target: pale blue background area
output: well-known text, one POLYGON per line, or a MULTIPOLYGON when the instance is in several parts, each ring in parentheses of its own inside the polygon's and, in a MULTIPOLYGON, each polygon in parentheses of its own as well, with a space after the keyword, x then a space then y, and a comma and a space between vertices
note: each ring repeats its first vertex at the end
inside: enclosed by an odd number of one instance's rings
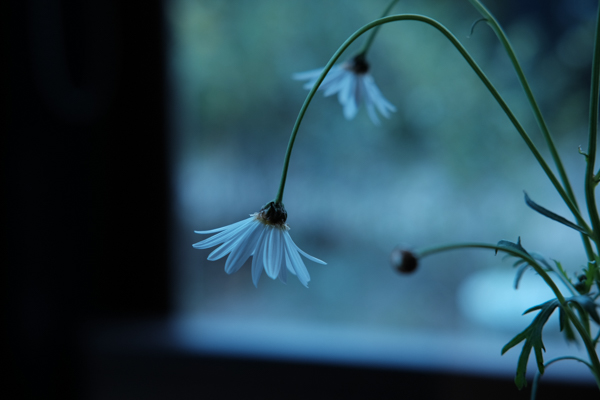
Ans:
MULTIPOLYGON (((531 271, 517 292, 512 288, 512 264, 489 251, 459 251, 426 259, 414 275, 400 276, 389 267, 389 252, 396 246, 414 247, 449 242, 515 240, 520 236, 524 247, 561 261, 569 270, 577 270, 586 259, 578 234, 529 210, 523 202, 523 189, 535 201, 571 219, 569 213, 503 112, 451 44, 432 28, 416 21, 383 26, 369 56, 373 75, 383 94, 399 111, 375 128, 362 107, 355 121, 346 121, 336 99, 316 95, 299 131, 290 166, 284 201, 293 239, 304 251, 329 263, 325 267, 306 261, 312 279, 307 290, 294 278, 286 285, 263 276, 256 289, 252 283, 249 264, 230 277, 223 272, 224 260, 207 262, 208 250, 193 250, 192 244, 206 237, 192 234, 194 230, 208 230, 240 221, 275 197, 285 150, 294 121, 307 93, 291 74, 323 66, 341 43, 360 26, 379 16, 387 1, 219 1, 173 0, 166 9, 170 41, 170 77, 174 216, 173 265, 175 301, 180 319, 175 328, 185 346, 205 352, 426 368, 513 375, 520 347, 500 358, 501 346, 526 327, 532 316, 520 316, 525 309, 549 299, 550 294, 531 271)), ((586 144, 587 90, 594 21, 586 19, 586 2, 575 2, 559 32, 550 35, 542 20, 531 18, 533 14, 513 15, 505 7, 513 2, 487 1, 491 10, 510 22, 506 27, 556 140, 578 196, 581 200, 584 162, 576 147, 586 144)), ((549 155, 509 61, 489 28, 479 24, 472 38, 467 38, 471 24, 480 17, 466 1, 400 1, 393 12, 423 14, 436 18, 455 33, 494 82, 545 155, 549 155)), ((565 347, 554 319, 544 334, 549 357, 577 353, 576 346, 565 347)), ((586 379, 587 375, 571 362, 564 367, 586 379)), ((565 12, 558 0, 544 14, 565 12)), ((342 58, 348 60, 361 41, 342 58)))

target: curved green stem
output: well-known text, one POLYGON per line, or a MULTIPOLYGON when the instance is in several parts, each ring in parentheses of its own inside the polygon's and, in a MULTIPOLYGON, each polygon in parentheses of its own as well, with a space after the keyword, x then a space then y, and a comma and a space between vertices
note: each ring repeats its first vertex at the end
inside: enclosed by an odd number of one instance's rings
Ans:
POLYGON ((600 389, 600 361, 596 352, 594 343, 589 333, 581 322, 567 304, 565 299, 555 283, 541 265, 529 254, 515 248, 476 242, 467 242, 465 243, 458 243, 439 246, 433 246, 413 251, 417 258, 422 258, 431 255, 451 250, 469 248, 475 248, 492 249, 497 251, 501 251, 520 258, 526 260, 534 269, 551 289, 559 302, 563 310, 578 332, 583 341, 590 358, 593 373, 600 389))
MULTIPOLYGON (((579 207, 567 174, 544 118, 518 60, 515 52, 504 31, 498 22, 488 9, 478 0, 469 0, 472 4, 483 16, 498 38, 505 49, 532 108, 539 127, 545 139, 567 195, 572 202, 574 207, 579 211, 579 207)), ((593 253, 588 237, 582 234, 581 236, 589 260, 594 260, 593 253)), ((582 223, 581 215, 575 214, 579 225, 582 223)))
POLYGON ((490 249, 498 251, 502 251, 509 254, 526 260, 544 280, 549 287, 550 287, 561 304, 565 303, 565 299, 553 280, 550 277, 542 266, 530 254, 520 251, 515 248, 478 242, 467 242, 463 243, 456 243, 438 246, 431 246, 416 250, 414 252, 417 258, 421 258, 435 254, 451 250, 471 248, 475 248, 490 249))
MULTIPOLYGON (((361 48, 357 54, 359 56, 365 57, 373 42, 381 26, 381 24, 371 31, 371 32, 366 41, 361 48)), ((395 4, 399 0, 392 0, 388 6, 384 11, 381 16, 381 18, 385 17, 391 10, 395 4)))
POLYGON ((310 91, 301 109, 292 131, 285 158, 281 181, 275 202, 281 203, 291 152, 299 126, 309 104, 326 75, 343 52, 350 44, 365 32, 380 25, 396 21, 411 20, 426 23, 439 31, 454 45, 491 93, 515 127, 558 192, 573 214, 582 222, 581 226, 586 230, 590 230, 581 217, 579 211, 567 194, 529 136, 519 122, 500 94, 478 65, 459 41, 449 30, 437 21, 425 16, 413 14, 404 14, 385 17, 374 21, 362 27, 347 39, 331 58, 310 91))
POLYGON ((551 266, 550 270, 554 272, 556 275, 570 292, 574 296, 578 295, 579 293, 569 279, 567 275, 564 275, 561 271, 557 271, 555 268, 550 265, 551 266))
POLYGON ((596 24, 596 32, 593 57, 592 66, 589 120, 589 131, 587 155, 587 164, 585 180, 585 191, 586 201, 591 222, 594 232, 594 238, 597 246, 600 246, 600 219, 595 199, 595 189, 596 185, 594 172, 596 155, 599 104, 600 86, 600 8, 599 6, 596 24))
MULTIPOLYGON (((545 368, 556 362, 566 360, 572 360, 580 362, 588 366, 592 372, 599 387, 600 387, 600 382, 598 376, 594 372, 592 365, 581 359, 577 357, 569 356, 565 356, 563 357, 559 357, 551 360, 544 364, 545 368)), ((531 400, 535 400, 537 393, 537 389, 539 381, 542 375, 537 371, 534 378, 532 385, 531 400)))

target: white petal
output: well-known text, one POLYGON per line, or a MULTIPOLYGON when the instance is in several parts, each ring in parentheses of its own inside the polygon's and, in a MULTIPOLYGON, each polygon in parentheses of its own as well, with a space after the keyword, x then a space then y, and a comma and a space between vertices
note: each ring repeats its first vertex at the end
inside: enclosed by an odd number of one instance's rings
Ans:
POLYGON ((361 79, 360 85, 362 86, 362 90, 364 94, 365 103, 369 117, 374 124, 378 126, 380 125, 380 121, 376 113, 373 99, 372 98, 369 93, 368 85, 364 79, 361 79))
MULTIPOLYGON (((324 96, 328 96, 332 93, 329 93, 331 86, 336 86, 340 78, 346 71, 338 66, 333 66, 330 70, 321 83, 318 90, 326 92, 324 96)), ((302 87, 307 90, 311 90, 319 78, 321 73, 322 73, 323 69, 319 69, 317 74, 312 75, 308 80, 302 87)), ((334 90, 335 93, 338 90, 334 90)))
POLYGON ((369 117, 375 126, 380 126, 381 124, 380 120, 375 111, 375 108, 372 101, 369 99, 365 100, 367 110, 369 117))
POLYGON ((310 276, 299 254, 290 238, 288 234, 284 239, 286 254, 289 258, 292 267, 295 271, 298 278, 303 285, 306 286, 310 280, 310 276))
POLYGON ((285 284, 287 284, 287 268, 286 268, 282 266, 280 269, 279 275, 278 276, 281 282, 282 282, 285 284))
POLYGON ((319 264, 326 265, 327 265, 327 263, 319 259, 308 254, 296 246, 296 250, 305 257, 311 261, 312 261, 319 264))
POLYGON ((356 83, 357 85, 356 76, 354 73, 348 73, 344 75, 344 81, 340 85, 342 86, 338 94, 338 100, 343 107, 343 112, 346 119, 350 120, 354 118, 356 114, 358 109, 358 105, 356 95, 356 83))
POLYGON ((316 81, 316 79, 314 80, 309 81, 303 85, 303 89, 307 90, 311 90, 314 85, 316 81))
POLYGON ((384 97, 375 83, 373 78, 369 75, 365 75, 365 83, 367 94, 372 100, 375 105, 381 114, 388 118, 390 115, 389 111, 395 112, 396 108, 384 97))
POLYGON ((327 75, 318 89, 324 91, 324 96, 326 97, 338 92, 341 88, 345 75, 348 73, 347 70, 338 66, 334 66, 327 75))
POLYGON ((302 72, 294 73, 291 77, 295 80, 309 80, 307 79, 316 80, 319 76, 324 68, 319 68, 311 70, 302 72))
POLYGON ((254 217, 252 217, 234 224, 228 226, 227 229, 209 238, 197 243, 193 245, 194 248, 203 249, 212 247, 219 244, 224 243, 235 238, 242 231, 246 229, 247 225, 251 224, 254 220, 254 217))
POLYGON ((218 228, 212 230, 204 231, 194 231, 195 233, 200 234, 209 234, 218 232, 234 228, 237 226, 242 224, 248 220, 249 219, 244 219, 246 220, 239 221, 233 224, 228 225, 224 227, 218 228))
MULTIPOLYGON (((206 231, 194 231, 194 233, 199 234, 210 234, 220 232, 229 228, 229 226, 225 226, 225 227, 218 228, 206 231)), ((238 224, 243 221, 239 221, 238 224)))
POLYGON ((299 248, 292 239, 288 232, 284 232, 285 239, 286 243, 291 243, 291 246, 294 248, 301 254, 308 259, 316 263, 322 264, 323 265, 327 265, 327 263, 319 259, 308 254, 299 248))
POLYGON ((358 109, 357 80, 354 74, 348 74, 349 78, 347 85, 344 89, 344 95, 342 96, 340 91, 340 97, 339 95, 340 102, 343 106, 343 111, 344 115, 347 120, 352 120, 356 116, 358 109), (344 99, 344 102, 341 100, 344 99))
POLYGON ((228 254, 233 251, 239 246, 243 244, 249 234, 261 223, 256 220, 254 220, 247 224, 242 226, 238 228, 236 235, 216 249, 209 255, 207 259, 211 261, 217 260, 228 254))
POLYGON ((233 273, 240 269, 253 252, 261 233, 263 224, 257 221, 257 224, 250 227, 241 242, 230 254, 225 265, 225 272, 229 274, 233 273))
POLYGON ((283 251, 282 237, 281 233, 284 231, 274 227, 270 227, 269 235, 264 254, 264 262, 265 270, 268 276, 273 279, 277 278, 281 267, 283 251))
POLYGON ((327 81, 333 80, 338 78, 346 74, 348 70, 338 65, 334 65, 330 70, 326 76, 323 83, 327 83, 327 81))
POLYGON ((287 248, 284 245, 285 254, 285 258, 286 266, 287 270, 293 274, 294 275, 296 275, 296 273, 294 269, 290 258, 288 254, 287 248))
POLYGON ((347 78, 345 76, 347 72, 343 71, 330 79, 329 81, 323 83, 320 88, 324 90, 324 96, 327 97, 336 93, 338 93, 345 87, 347 78))
POLYGON ((208 255, 207 260, 211 261, 215 261, 225 256, 231 252, 235 247, 239 245, 244 238, 245 232, 241 232, 239 236, 231 240, 224 243, 208 255))
POLYGON ((343 75, 340 84, 340 88, 338 92, 338 100, 342 106, 349 100, 352 91, 351 87, 352 83, 353 75, 354 74, 348 73, 343 75))
POLYGON ((252 266, 251 270, 252 274, 252 279, 255 286, 256 286, 262 273, 263 267, 263 255, 266 243, 267 236, 268 230, 266 226, 262 229, 262 231, 255 246, 255 250, 253 256, 252 266))

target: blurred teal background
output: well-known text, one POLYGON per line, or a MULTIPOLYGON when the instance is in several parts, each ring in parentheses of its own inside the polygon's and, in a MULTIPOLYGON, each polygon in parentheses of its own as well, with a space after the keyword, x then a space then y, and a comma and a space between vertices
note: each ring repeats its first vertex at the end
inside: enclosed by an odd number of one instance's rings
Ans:
MULTIPOLYGON (((324 66, 340 44, 358 28, 380 16, 388 1, 354 1, 258 0, 248 1, 172 0, 167 6, 170 56, 170 108, 175 234, 172 247, 176 301, 181 319, 182 338, 202 351, 236 351, 286 357, 286 348, 297 357, 329 358, 345 354, 348 362, 412 363, 435 368, 437 359, 444 368, 486 369, 446 359, 431 349, 465 349, 448 357, 490 361, 512 374, 516 365, 517 349, 500 358, 500 347, 528 325, 531 316, 520 316, 525 309, 549 299, 551 294, 530 271, 518 291, 514 291, 512 264, 489 251, 459 251, 428 258, 412 276, 399 276, 389 267, 389 255, 394 246, 415 247, 450 242, 516 240, 519 235, 525 248, 558 260, 571 271, 578 270, 586 258, 578 234, 531 211, 523 202, 523 189, 536 202, 570 219, 570 214, 504 113, 453 46, 436 30, 417 21, 384 25, 370 52, 371 72, 382 93, 399 110, 376 128, 362 107, 355 121, 346 121, 336 98, 316 95, 300 128, 292 156, 284 200, 293 239, 304 251, 329 263, 325 266, 306 262, 311 278, 308 290, 293 278, 286 285, 263 276, 256 289, 251 281, 249 264, 230 277, 223 272, 224 260, 207 262, 208 251, 193 250, 192 244, 206 237, 193 234, 193 230, 208 230, 240 221, 275 197, 289 135, 307 93, 291 74, 324 66), (368 350, 378 343, 395 351, 368 350)), ((578 197, 582 201, 584 161, 576 149, 587 144, 588 87, 595 5, 585 1, 518 2, 490 1, 485 3, 505 26, 555 139, 578 197)), ((549 155, 509 60, 490 29, 481 23, 469 39, 470 25, 480 17, 467 1, 401 0, 392 13, 420 13, 439 20, 460 39, 502 94, 550 163, 549 155)), ((545 333, 549 352, 565 350, 555 322, 545 333)), ((340 60, 349 59, 362 43, 361 37, 340 60)))

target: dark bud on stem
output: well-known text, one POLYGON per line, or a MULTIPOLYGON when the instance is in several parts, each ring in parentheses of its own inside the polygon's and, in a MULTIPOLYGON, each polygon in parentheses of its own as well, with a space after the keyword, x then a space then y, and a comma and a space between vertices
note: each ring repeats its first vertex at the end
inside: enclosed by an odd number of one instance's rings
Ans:
POLYGON ((260 218, 264 221, 269 224, 276 225, 282 225, 286 223, 287 217, 287 213, 282 203, 270 202, 263 207, 259 213, 260 218))
POLYGON ((587 279, 586 275, 582 274, 578 276, 578 280, 579 281, 574 284, 575 289, 581 294, 585 294, 588 290, 586 283, 587 279))
POLYGON ((412 273, 417 269, 418 265, 418 259, 415 254, 409 251, 396 248, 391 253, 390 261, 394 269, 401 273, 412 273))

